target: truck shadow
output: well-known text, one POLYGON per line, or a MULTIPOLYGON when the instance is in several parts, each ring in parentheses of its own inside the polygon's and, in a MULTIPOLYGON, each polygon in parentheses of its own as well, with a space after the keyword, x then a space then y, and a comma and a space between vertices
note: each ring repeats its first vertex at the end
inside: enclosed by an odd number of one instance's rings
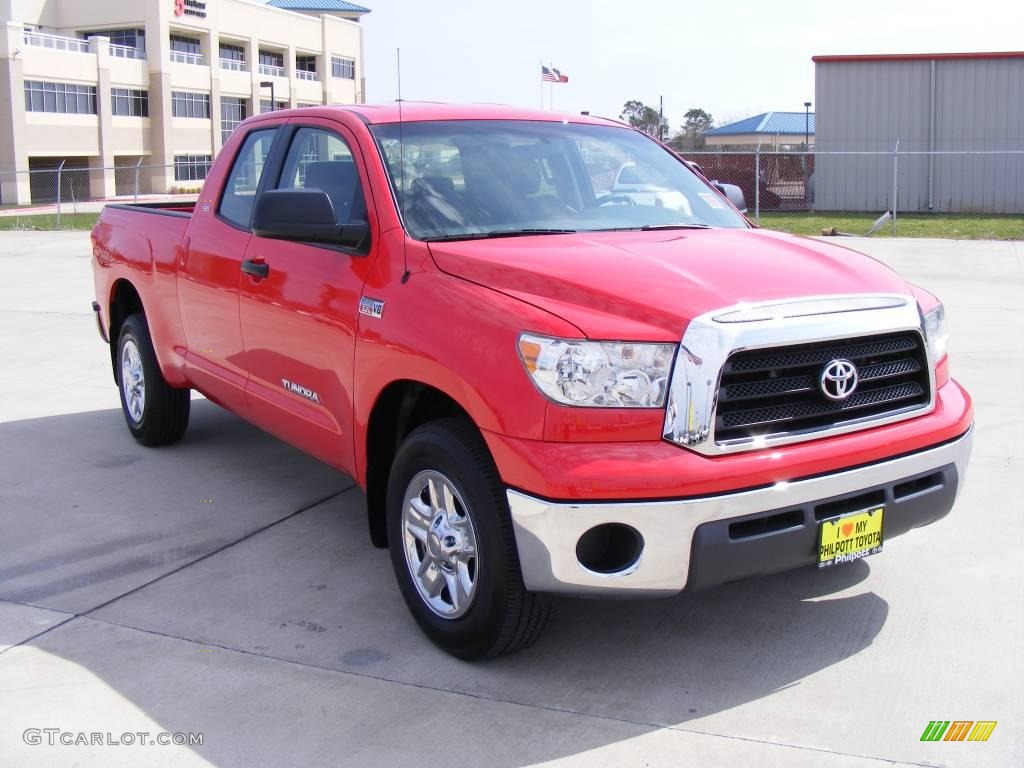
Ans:
MULTIPOLYGON (((460 749, 488 755, 488 766, 515 766, 555 759, 737 708, 801 684, 801 680, 853 659, 873 642, 887 620, 888 604, 865 585, 871 567, 862 561, 824 572, 809 569, 664 600, 625 603, 558 599, 547 632, 535 646, 515 656, 478 664, 461 663, 436 650, 419 632, 398 594, 387 553, 368 545, 363 497, 347 479, 205 402, 196 402, 193 424, 183 444, 154 452, 134 446, 114 410, 0 424, 0 503, 9 534, 0 540, 0 599, 85 615, 29 641, 29 646, 85 669, 167 731, 206 732, 205 744, 190 748, 216 766, 319 764, 325 743, 338 744, 337 755, 359 745, 368 761, 376 749, 393 756, 390 765, 420 763, 446 748, 414 741, 386 726, 413 716, 435 723, 460 709, 496 712, 515 704, 535 708, 463 738, 460 749), (567 712, 599 717, 598 726, 550 725, 567 712), (489 751, 493 740, 511 739, 516 748, 489 751), (433 702, 426 710, 410 713, 415 697, 433 702)), ((47 708, 72 722, 58 692, 47 708)), ((122 724, 98 721, 94 730, 117 731, 122 724)), ((0 673, 19 651, 0 655, 0 673)))

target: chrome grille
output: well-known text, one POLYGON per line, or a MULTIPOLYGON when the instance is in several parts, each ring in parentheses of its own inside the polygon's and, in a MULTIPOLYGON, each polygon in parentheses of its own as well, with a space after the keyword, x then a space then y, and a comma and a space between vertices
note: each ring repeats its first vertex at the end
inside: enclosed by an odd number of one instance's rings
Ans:
POLYGON ((826 429, 849 420, 878 417, 927 404, 930 399, 930 383, 925 348, 919 333, 906 332, 879 336, 737 352, 729 357, 722 371, 715 421, 715 441, 721 443, 789 433, 826 429), (821 392, 818 384, 822 369, 828 362, 836 359, 849 359, 858 369, 859 383, 855 393, 845 400, 837 402, 827 399, 821 392))

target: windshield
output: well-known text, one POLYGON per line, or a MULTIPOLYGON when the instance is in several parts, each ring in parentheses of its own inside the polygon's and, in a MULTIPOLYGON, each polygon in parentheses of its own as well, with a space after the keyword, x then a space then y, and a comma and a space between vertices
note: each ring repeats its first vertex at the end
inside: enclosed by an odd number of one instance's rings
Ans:
POLYGON ((610 126, 529 121, 467 120, 404 123, 400 136, 398 123, 372 127, 383 154, 409 234, 420 240, 461 239, 490 236, 654 228, 719 227, 746 228, 746 221, 677 157, 637 131, 610 126))

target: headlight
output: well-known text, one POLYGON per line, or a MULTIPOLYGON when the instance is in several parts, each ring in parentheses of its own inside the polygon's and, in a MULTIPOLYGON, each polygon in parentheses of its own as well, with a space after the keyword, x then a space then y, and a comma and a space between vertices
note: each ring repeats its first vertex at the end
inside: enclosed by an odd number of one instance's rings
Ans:
POLYGON ((933 363, 937 363, 945 356, 948 338, 944 306, 940 302, 937 306, 924 315, 925 335, 933 363))
POLYGON ((676 348, 673 344, 606 342, 557 339, 524 333, 519 338, 519 350, 522 361, 538 388, 552 400, 566 405, 594 407, 631 407, 658 408, 664 406, 669 376, 676 348))

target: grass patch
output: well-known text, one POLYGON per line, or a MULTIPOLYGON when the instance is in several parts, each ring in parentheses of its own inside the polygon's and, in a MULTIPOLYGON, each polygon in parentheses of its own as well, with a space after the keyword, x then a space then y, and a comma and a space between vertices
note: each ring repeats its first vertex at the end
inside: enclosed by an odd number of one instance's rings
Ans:
MULTIPOLYGON (((898 214, 896 228, 898 237, 944 238, 953 239, 1024 239, 1024 216, 989 216, 929 214, 898 214)), ((862 235, 868 231, 879 214, 868 213, 786 212, 762 212, 760 224, 766 228, 801 235, 821 235, 824 229, 836 228, 840 232, 862 235)), ((886 224, 872 237, 892 237, 892 222, 886 224)))
POLYGON ((42 214, 19 216, 0 216, 0 231, 88 231, 92 229, 99 216, 99 212, 91 213, 61 214, 59 228, 56 214, 42 214))

